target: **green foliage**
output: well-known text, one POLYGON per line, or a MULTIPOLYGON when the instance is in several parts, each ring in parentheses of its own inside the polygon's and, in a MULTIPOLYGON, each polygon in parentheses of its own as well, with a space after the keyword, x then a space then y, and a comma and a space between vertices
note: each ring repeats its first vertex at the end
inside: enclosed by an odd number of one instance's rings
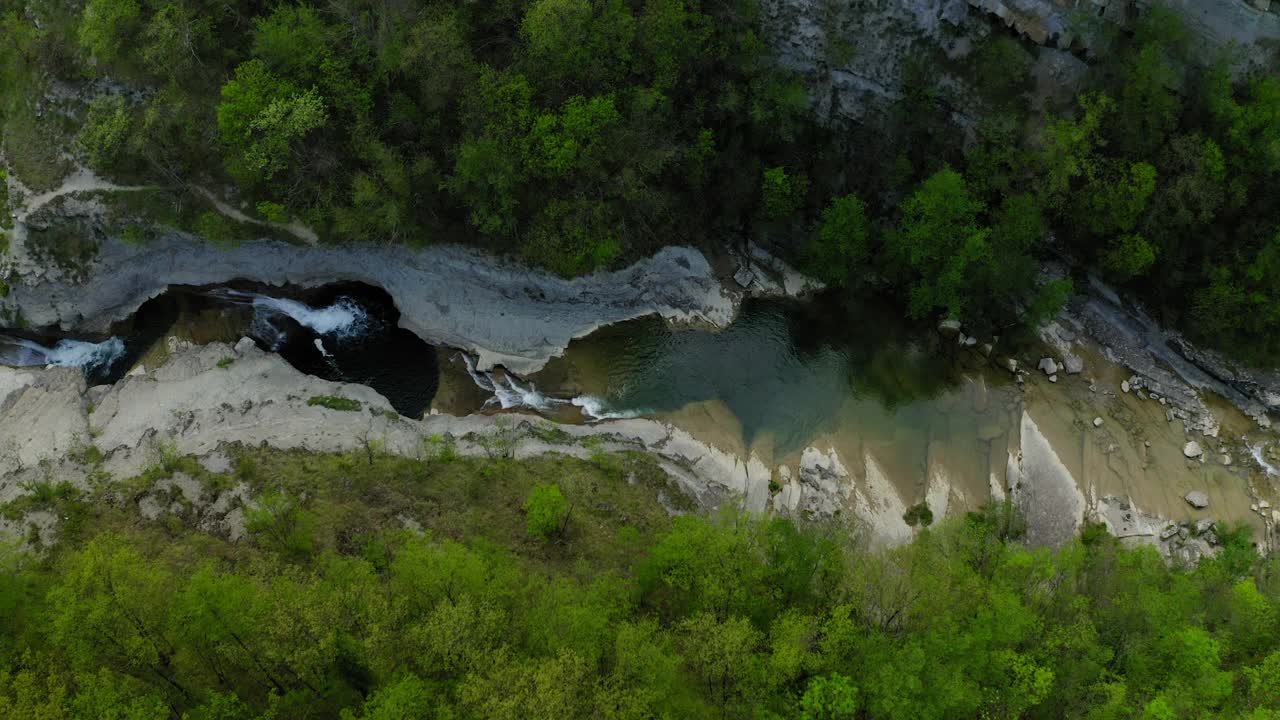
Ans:
POLYGON ((530 536, 544 540, 550 540, 562 533, 571 507, 557 485, 540 483, 533 488, 523 506, 527 519, 527 531, 530 536))
POLYGON ((1156 249, 1139 234, 1125 234, 1113 240, 1101 259, 1102 267, 1119 280, 1127 280, 1144 275, 1156 260, 1156 249))
POLYGON ((1280 228, 1275 235, 1256 250, 1248 264, 1238 268, 1212 266, 1207 270, 1208 285, 1195 294, 1192 309, 1195 327, 1203 334, 1225 340, 1235 348, 1280 357, 1280 344, 1273 339, 1280 324, 1280 294, 1275 283, 1280 282, 1280 228))
POLYGON ((255 59, 242 64, 236 69, 235 77, 222 87, 222 102, 218 105, 217 114, 219 133, 229 152, 228 169, 238 180, 249 184, 271 178, 288 168, 295 148, 310 132, 325 125, 329 117, 324 102, 315 87, 302 91, 289 81, 280 79, 271 73, 263 61, 255 59))
POLYGON ((902 221, 892 240, 891 250, 915 279, 911 282, 908 308, 912 316, 920 318, 937 309, 951 317, 962 317, 972 296, 970 283, 978 274, 979 266, 988 265, 994 260, 989 239, 990 229, 982 226, 979 215, 985 210, 983 203, 972 195, 963 176, 948 168, 935 173, 902 205, 902 221))
POLYGON ((807 686, 800 702, 800 719, 805 720, 852 720, 857 717, 858 703, 857 688, 850 679, 837 673, 831 675, 814 677, 807 686))
POLYGON ((223 369, 229 368, 235 361, 235 357, 224 357, 219 360, 216 364, 218 368, 223 369))
POLYGON ((78 143, 86 155, 90 167, 99 172, 108 173, 117 168, 124 157, 131 131, 132 119, 123 98, 115 95, 107 95, 96 98, 90 106, 86 120, 78 135, 78 143))
POLYGON ((922 502, 909 507, 903 516, 903 520, 909 525, 914 527, 917 526, 928 527, 933 523, 934 517, 933 513, 926 503, 922 502))
POLYGON ((868 220, 866 206, 856 194, 835 198, 823 212, 819 225, 805 245, 804 250, 809 272, 826 283, 835 286, 846 286, 863 272, 870 253, 868 220))
POLYGON ((784 220, 796 213, 803 205, 809 186, 808 178, 802 174, 789 174, 784 167, 779 166, 765 169, 762 174, 760 190, 761 196, 761 209, 762 217, 767 220, 784 220))
POLYGON ((307 406, 317 406, 337 411, 358 411, 362 409, 363 405, 360 401, 348 398, 337 396, 313 396, 307 399, 307 406))
POLYGON ((139 32, 141 20, 141 9, 138 0, 87 0, 79 31, 79 42, 95 60, 104 63, 112 63, 122 57, 126 40, 139 32))
POLYGON ((266 546, 288 556, 305 556, 313 547, 314 517, 300 507, 298 501, 282 492, 272 492, 259 497, 253 505, 244 511, 245 529, 266 546))
MULTIPOLYGON (((1002 507, 936 523, 908 545, 892 549, 865 548, 844 525, 736 515, 669 517, 648 486, 614 482, 591 464, 552 455, 512 465, 484 500, 470 503, 457 488, 491 461, 462 459, 450 464, 380 456, 373 465, 349 456, 243 450, 236 463, 253 499, 243 507, 249 541, 232 542, 191 525, 141 522, 132 504, 107 503, 123 486, 65 502, 84 506, 83 536, 45 549, 43 558, 0 548, 0 712, 16 717, 365 718, 757 717, 842 718, 1052 717, 1264 717, 1280 703, 1280 604, 1272 560, 1262 560, 1238 530, 1222 529, 1223 552, 1197 567, 1172 567, 1149 548, 1130 549, 1105 533, 1049 551, 1017 543, 1002 507), (551 476, 582 501, 583 520, 557 544, 529 543, 519 499, 547 492, 551 476), (421 520, 421 531, 402 528, 405 515, 421 520)), ((192 476, 212 481, 192 462, 192 476)))

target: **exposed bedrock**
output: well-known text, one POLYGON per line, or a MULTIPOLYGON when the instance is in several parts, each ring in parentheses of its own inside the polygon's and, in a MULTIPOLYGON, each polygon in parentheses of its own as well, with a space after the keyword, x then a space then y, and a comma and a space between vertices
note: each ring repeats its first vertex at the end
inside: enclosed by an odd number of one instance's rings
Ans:
MULTIPOLYGON (((608 324, 654 313, 672 321, 724 326, 732 320, 740 292, 725 287, 701 252, 688 247, 670 247, 623 270, 568 280, 460 247, 440 245, 417 250, 391 245, 308 247, 267 240, 247 242, 232 248, 219 248, 197 238, 175 235, 141 248, 110 239, 104 241, 85 281, 41 276, 36 268, 22 269, 9 297, 0 299, 0 305, 35 327, 53 326, 83 332, 104 332, 112 321, 123 319, 171 285, 213 285, 240 279, 275 285, 317 286, 337 281, 358 281, 386 289, 401 312, 400 324, 429 342, 466 349, 477 356, 482 369, 500 364, 517 373, 534 372, 572 340, 608 324)), ((762 267, 756 275, 769 275, 762 267)))

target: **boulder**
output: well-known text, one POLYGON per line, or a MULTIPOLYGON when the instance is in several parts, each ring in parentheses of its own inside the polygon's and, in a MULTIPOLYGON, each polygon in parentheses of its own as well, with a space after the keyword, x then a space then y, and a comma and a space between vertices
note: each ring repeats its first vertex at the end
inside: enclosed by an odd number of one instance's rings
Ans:
POLYGON ((1063 366, 1068 374, 1078 374, 1082 371, 1084 366, 1083 361, 1081 358, 1073 354, 1068 354, 1064 359, 1063 366))
POLYGON ((744 265, 737 270, 733 277, 734 281, 742 288, 748 288, 756 278, 750 268, 744 265))
POLYGON ((1093 426, 1096 428, 1100 427, 1104 424, 1103 418, 1099 417, 1095 417, 1093 421, 1093 426))
POLYGON ((1058 376, 1055 374, 1051 374, 1048 379, 1052 383, 1056 383, 1058 380, 1058 376))
POLYGON ((1046 375, 1051 376, 1058 372, 1058 366, 1052 358, 1046 357, 1039 360, 1038 369, 1042 370, 1046 375))
POLYGON ((1203 454, 1203 450, 1197 441, 1189 441, 1184 445, 1183 452, 1185 457, 1191 459, 1200 458, 1203 454))
POLYGON ((1178 525, 1171 524, 1161 531, 1159 536, 1161 540, 1167 540, 1178 534, 1179 530, 1178 525))
POLYGON ((961 324, 959 320, 953 319, 944 319, 938 323, 938 331, 945 336, 955 336, 959 334, 961 330, 961 324))
POLYGON ((1196 508, 1201 509, 1205 508, 1209 505, 1209 500, 1207 495, 1204 491, 1192 491, 1183 496, 1186 502, 1196 508))
POLYGON ((256 345, 253 339, 249 337, 243 337, 234 344, 234 350, 238 355, 242 355, 246 352, 255 347, 256 345))
POLYGON ((1213 529, 1215 522, 1213 519, 1205 518, 1196 521, 1193 526, 1195 534, 1201 535, 1213 529))
POLYGON ((1121 382, 1121 389, 1123 393, 1129 393, 1131 389, 1130 383, 1126 380, 1121 382))

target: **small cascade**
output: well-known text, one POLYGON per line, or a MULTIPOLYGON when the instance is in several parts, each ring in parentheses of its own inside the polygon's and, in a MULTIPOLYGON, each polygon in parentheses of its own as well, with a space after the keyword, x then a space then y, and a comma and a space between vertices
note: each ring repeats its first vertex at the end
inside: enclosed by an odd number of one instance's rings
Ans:
POLYGON ((477 386, 493 395, 485 403, 486 407, 497 405, 503 409, 526 408, 542 413, 553 412, 556 407, 571 405, 578 407, 589 420, 617 419, 637 417, 644 413, 636 410, 622 411, 611 411, 605 399, 597 396, 583 395, 568 399, 551 397, 542 393, 531 383, 523 384, 509 374, 504 373, 497 376, 491 373, 479 371, 470 355, 463 354, 463 359, 469 374, 477 386))
POLYGON ((499 405, 502 409, 527 408, 540 412, 550 412, 556 406, 568 404, 569 400, 550 397, 538 391, 532 383, 523 385, 508 373, 496 377, 491 373, 478 371, 474 360, 469 355, 463 354, 463 359, 469 374, 478 387, 494 395, 486 401, 485 406, 499 405))
POLYGON ((1245 444, 1254 460, 1258 463, 1269 476, 1280 476, 1280 469, 1273 465, 1266 459, 1265 452, 1266 444, 1251 445, 1247 442, 1247 438, 1242 438, 1245 440, 1245 444))
POLYGON ((641 410, 610 410, 607 399, 592 395, 582 395, 572 399, 572 404, 580 408, 584 415, 593 420, 622 419, 639 417, 645 413, 641 410))
POLYGON ((118 336, 99 343, 68 339, 59 340, 53 347, 47 347, 30 340, 7 336, 0 336, 0 364, 16 366, 26 366, 45 365, 83 368, 87 370, 107 370, 126 353, 125 343, 118 336))

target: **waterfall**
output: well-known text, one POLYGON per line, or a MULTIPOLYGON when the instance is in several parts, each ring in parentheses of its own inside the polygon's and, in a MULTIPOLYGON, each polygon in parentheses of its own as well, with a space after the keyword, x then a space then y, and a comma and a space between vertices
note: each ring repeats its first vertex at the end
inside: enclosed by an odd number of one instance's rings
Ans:
POLYGON ((361 334, 368 329, 369 319, 367 312, 352 299, 343 297, 325 308, 313 308, 299 301, 272 297, 256 293, 225 289, 210 291, 213 296, 241 303, 249 303, 257 310, 270 314, 285 315, 318 334, 345 337, 361 334))
POLYGON ((0 335, 0 364, 20 366, 46 365, 92 369, 99 368, 108 368, 125 353, 124 341, 117 337, 98 343, 67 339, 60 340, 51 348, 26 339, 0 335))

